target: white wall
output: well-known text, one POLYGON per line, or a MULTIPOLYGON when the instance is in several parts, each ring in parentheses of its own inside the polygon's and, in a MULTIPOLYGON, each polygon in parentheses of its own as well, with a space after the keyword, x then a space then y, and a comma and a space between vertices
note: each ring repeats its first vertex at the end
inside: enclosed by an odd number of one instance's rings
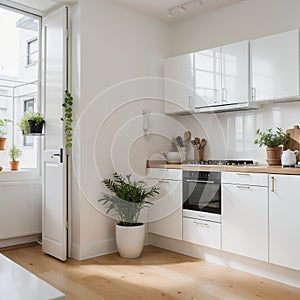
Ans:
MULTIPOLYGON (((300 0, 246 0, 238 3, 170 26, 171 46, 170 57, 212 47, 235 42, 300 28, 300 20, 299 16, 300 6, 300 0)), ((297 112, 300 108, 300 102, 264 106, 264 108, 256 111, 233 113, 223 113, 216 116, 197 114, 193 117, 177 117, 176 119, 191 130, 194 135, 200 135, 208 138, 208 143, 205 153, 205 159, 221 159, 228 158, 253 159, 265 164, 265 150, 253 144, 255 129, 260 128, 265 129, 271 127, 281 126, 283 129, 292 128, 294 124, 299 124, 299 116, 297 112)))
MULTIPOLYGON (((78 126, 75 131, 73 158, 74 170, 72 196, 73 226, 72 256, 80 259, 115 250, 114 235, 114 223, 104 215, 102 205, 98 200, 104 190, 101 180, 105 177, 112 176, 113 169, 126 174, 131 173, 141 178, 145 173, 145 161, 154 153, 159 153, 171 145, 167 137, 157 135, 144 137, 143 132, 143 124, 142 111, 162 113, 163 109, 161 80, 155 78, 162 76, 163 58, 167 56, 168 36, 168 26, 160 22, 106 0, 84 0, 72 10, 76 16, 73 20, 73 73, 72 90, 75 98, 80 99, 80 105, 76 102, 76 118, 78 122, 78 126), (140 79, 144 77, 156 77, 151 79, 140 79), (96 210, 102 208, 102 213, 96 210)), ((150 126, 153 131, 165 116, 160 114, 155 116, 150 116, 150 126)))

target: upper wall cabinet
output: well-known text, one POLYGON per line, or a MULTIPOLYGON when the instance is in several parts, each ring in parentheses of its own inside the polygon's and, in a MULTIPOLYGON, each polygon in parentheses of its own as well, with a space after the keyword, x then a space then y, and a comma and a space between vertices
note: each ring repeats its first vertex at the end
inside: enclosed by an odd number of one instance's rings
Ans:
POLYGON ((195 53, 195 91, 194 100, 196 112, 233 110, 236 109, 250 108, 251 104, 249 101, 249 42, 247 41, 240 42, 206 50, 195 53))
POLYGON ((299 30, 294 30, 292 31, 286 32, 261 38, 251 41, 252 83, 252 100, 256 101, 271 100, 282 100, 299 96, 299 30))
POLYGON ((193 54, 186 54, 188 55, 183 55, 166 59, 165 63, 164 76, 164 89, 165 109, 165 113, 170 114, 182 114, 192 112, 194 108, 193 101, 193 54))

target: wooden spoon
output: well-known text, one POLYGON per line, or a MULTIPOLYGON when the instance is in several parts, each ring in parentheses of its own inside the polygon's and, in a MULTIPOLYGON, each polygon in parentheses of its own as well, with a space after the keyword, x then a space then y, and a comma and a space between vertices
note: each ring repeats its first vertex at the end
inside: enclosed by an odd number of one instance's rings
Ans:
POLYGON ((201 141, 199 137, 195 137, 195 138, 194 140, 196 145, 199 149, 201 141))

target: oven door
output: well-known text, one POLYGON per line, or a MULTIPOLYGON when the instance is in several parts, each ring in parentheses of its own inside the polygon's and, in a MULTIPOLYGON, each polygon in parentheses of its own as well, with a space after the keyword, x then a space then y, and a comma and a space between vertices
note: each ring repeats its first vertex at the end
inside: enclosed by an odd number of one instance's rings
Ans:
POLYGON ((203 180, 192 178, 184 178, 183 183, 183 209, 207 212, 217 214, 221 214, 221 185, 220 181, 210 180, 203 180))

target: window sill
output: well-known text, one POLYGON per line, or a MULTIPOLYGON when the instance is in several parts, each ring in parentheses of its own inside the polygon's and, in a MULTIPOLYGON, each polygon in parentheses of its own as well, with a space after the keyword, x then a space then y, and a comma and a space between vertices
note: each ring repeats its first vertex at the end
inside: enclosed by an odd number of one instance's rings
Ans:
POLYGON ((9 169, 2 169, 4 170, 0 171, 0 182, 22 181, 41 181, 41 175, 38 169, 20 169, 17 171, 12 171, 9 169))

